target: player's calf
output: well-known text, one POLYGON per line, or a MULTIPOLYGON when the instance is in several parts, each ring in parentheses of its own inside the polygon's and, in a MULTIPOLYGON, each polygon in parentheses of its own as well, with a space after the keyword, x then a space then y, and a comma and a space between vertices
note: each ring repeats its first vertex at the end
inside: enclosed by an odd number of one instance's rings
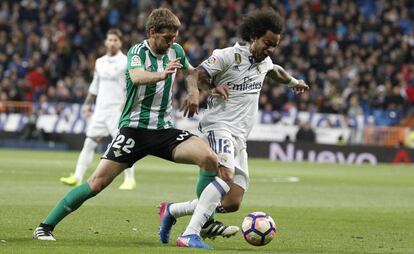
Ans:
POLYGON ((224 205, 220 203, 216 208, 216 212, 219 213, 230 213, 238 211, 240 207, 240 204, 230 204, 224 205))
POLYGON ((230 190, 228 194, 224 197, 218 205, 216 209, 216 212, 221 213, 228 213, 235 212, 239 210, 243 199, 244 193, 244 189, 238 185, 234 183, 230 183, 230 190))

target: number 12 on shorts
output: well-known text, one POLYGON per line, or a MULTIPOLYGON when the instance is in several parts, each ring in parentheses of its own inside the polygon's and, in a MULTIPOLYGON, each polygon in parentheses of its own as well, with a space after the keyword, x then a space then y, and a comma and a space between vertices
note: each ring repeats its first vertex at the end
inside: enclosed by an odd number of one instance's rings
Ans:
POLYGON ((231 153, 230 148, 230 140, 226 139, 218 139, 218 144, 215 144, 216 147, 215 147, 218 151, 215 152, 217 153, 231 153))

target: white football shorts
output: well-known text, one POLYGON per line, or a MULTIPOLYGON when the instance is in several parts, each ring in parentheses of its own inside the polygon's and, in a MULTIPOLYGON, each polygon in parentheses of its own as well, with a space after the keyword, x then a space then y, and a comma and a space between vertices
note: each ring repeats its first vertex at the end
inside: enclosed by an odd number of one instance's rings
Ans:
POLYGON ((230 133, 226 131, 220 130, 215 131, 208 131, 203 134, 203 140, 207 142, 213 151, 217 154, 219 162, 222 165, 233 170, 234 170, 234 183, 238 185, 246 191, 247 191, 249 185, 248 156, 246 149, 246 143, 234 136, 230 133))
POLYGON ((93 114, 90 121, 87 129, 86 136, 91 138, 98 137, 104 137, 109 135, 113 138, 117 135, 118 131, 119 118, 120 118, 121 113, 119 112, 105 112, 105 114, 93 114))

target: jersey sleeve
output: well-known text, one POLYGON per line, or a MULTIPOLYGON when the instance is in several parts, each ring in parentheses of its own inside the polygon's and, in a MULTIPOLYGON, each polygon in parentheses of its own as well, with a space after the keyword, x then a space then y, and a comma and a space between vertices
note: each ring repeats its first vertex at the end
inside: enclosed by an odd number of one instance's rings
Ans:
POLYGON ((267 57, 266 61, 267 71, 268 72, 273 70, 274 66, 274 64, 270 57, 267 57))
POLYGON ((95 63, 93 79, 91 83, 88 92, 96 96, 98 94, 99 88, 99 74, 97 70, 98 65, 98 61, 95 62, 95 63))
POLYGON ((217 75, 217 74, 226 70, 230 64, 228 60, 225 56, 225 54, 224 50, 216 50, 218 49, 214 50, 211 56, 207 59, 202 62, 199 67, 200 67, 206 71, 210 78, 212 78, 217 75))
POLYGON ((144 50, 141 49, 144 48, 139 45, 141 44, 137 44, 132 47, 129 50, 127 54, 127 70, 136 68, 145 69, 145 54, 144 50))
POLYGON ((190 65, 185 53, 185 52, 181 45, 174 43, 172 46, 176 53, 176 57, 179 58, 180 58, 180 63, 181 63, 183 67, 181 68, 186 69, 188 69, 189 65, 190 65))

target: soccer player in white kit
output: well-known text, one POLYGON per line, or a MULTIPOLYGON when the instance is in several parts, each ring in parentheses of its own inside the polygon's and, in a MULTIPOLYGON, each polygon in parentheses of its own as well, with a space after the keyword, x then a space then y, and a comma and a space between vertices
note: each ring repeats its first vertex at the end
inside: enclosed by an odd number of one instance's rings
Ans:
MULTIPOLYGON (((122 35, 118 29, 110 29, 107 33, 105 43, 107 53, 96 60, 93 80, 89 88, 89 92, 82 108, 82 115, 85 117, 92 117, 87 129, 85 141, 77 162, 75 173, 68 177, 59 178, 61 182, 70 186, 79 185, 82 181, 86 171, 93 159, 96 147, 102 138, 109 135, 113 138, 117 135, 119 119, 125 102, 126 94, 125 72, 127 67, 127 56, 121 52, 122 43, 121 39, 122 35), (96 98, 96 101, 93 114, 90 109, 96 98)), ((118 189, 125 190, 131 190, 136 187, 136 183, 134 175, 134 166, 125 170, 124 177, 124 181, 118 189)))
MULTIPOLYGON (((245 42, 236 44, 232 47, 214 50, 212 55, 197 68, 197 79, 199 83, 209 83, 229 90, 228 98, 210 96, 207 105, 208 107, 200 123, 200 130, 203 134, 204 139, 218 156, 220 165, 219 174, 227 183, 230 187, 230 191, 221 198, 217 197, 208 204, 200 204, 198 199, 181 203, 161 203, 160 208, 161 223, 160 232, 160 241, 166 241, 172 226, 179 217, 186 215, 193 214, 189 224, 184 232, 177 240, 177 246, 184 247, 190 247, 181 236, 199 234, 202 228, 219 205, 217 212, 233 212, 239 209, 244 193, 248 188, 249 176, 246 147, 246 141, 255 121, 258 108, 258 101, 263 82, 267 75, 278 82, 289 86, 297 93, 302 93, 309 88, 303 80, 297 80, 290 75, 280 66, 274 64, 270 58, 279 43, 283 29, 283 20, 276 12, 263 10, 254 12, 245 18, 239 27, 240 36, 245 42)), ((224 232, 229 231, 229 227, 212 222, 204 236, 209 237, 220 235, 227 236, 224 232)), ((199 193, 214 179, 215 175, 201 170, 201 173, 197 188, 199 193)), ((189 116, 197 112, 193 110, 187 109, 189 116)), ((199 197, 203 197, 205 191, 199 197)))

